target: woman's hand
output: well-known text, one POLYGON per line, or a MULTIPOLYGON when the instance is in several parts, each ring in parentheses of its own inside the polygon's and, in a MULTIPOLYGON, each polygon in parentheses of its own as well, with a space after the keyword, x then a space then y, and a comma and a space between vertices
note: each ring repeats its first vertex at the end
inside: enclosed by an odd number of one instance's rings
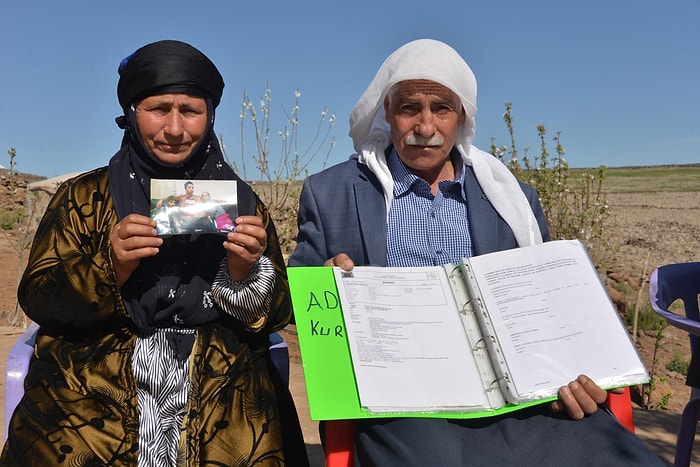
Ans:
POLYGON ((251 268, 262 255, 265 250, 267 243, 267 233, 262 224, 262 219, 256 216, 239 216, 235 221, 236 227, 235 231, 227 233, 227 239, 224 243, 224 247, 228 253, 227 260, 229 275, 232 281, 241 281, 247 278, 251 268))
POLYGON ((139 264, 142 258, 154 256, 158 253, 163 240, 157 236, 156 224, 154 220, 149 217, 137 214, 130 214, 115 226, 110 235, 110 254, 119 288, 127 281, 139 264))

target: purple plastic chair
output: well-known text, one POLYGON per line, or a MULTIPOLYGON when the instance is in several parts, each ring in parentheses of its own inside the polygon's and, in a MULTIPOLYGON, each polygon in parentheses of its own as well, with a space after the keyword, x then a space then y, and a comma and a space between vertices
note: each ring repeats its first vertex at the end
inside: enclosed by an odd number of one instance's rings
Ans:
POLYGON ((13 413, 15 408, 24 394, 24 381, 33 352, 33 348, 36 332, 39 327, 36 323, 32 322, 17 340, 9 352, 6 364, 5 389, 5 422, 4 439, 7 439, 10 419, 13 413))
MULTIPOLYGON (((5 423, 4 440, 7 439, 10 419, 16 407, 24 393, 24 382, 32 355, 35 337, 39 326, 32 322, 25 331, 15 343, 9 352, 6 367, 5 406, 5 423)), ((282 379, 288 385, 289 383, 289 356, 287 344, 278 332, 270 334, 270 356, 282 379)))
MULTIPOLYGON (((700 337, 700 314, 698 306, 698 296, 700 292, 700 262, 670 264, 662 266, 653 271, 650 279, 649 292, 651 306, 656 313, 666 319, 668 323, 689 333, 691 349, 697 349, 697 342, 700 337), (681 300, 684 306, 685 317, 669 311, 668 307, 676 300, 681 300)), ((692 387, 690 398, 682 413, 678 432, 674 466, 689 466, 698 419, 700 419, 700 388, 692 387)))

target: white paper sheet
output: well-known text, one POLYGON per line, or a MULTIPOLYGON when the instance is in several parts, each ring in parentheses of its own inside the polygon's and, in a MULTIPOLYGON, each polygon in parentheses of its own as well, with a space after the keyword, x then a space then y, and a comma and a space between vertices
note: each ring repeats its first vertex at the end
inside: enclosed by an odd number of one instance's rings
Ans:
POLYGON ((373 412, 412 411, 456 410, 487 406, 479 374, 462 326, 443 268, 400 268, 356 267, 350 274, 336 268, 336 281, 344 310, 345 324, 348 335, 361 404, 373 412))
POLYGON ((556 394, 558 388, 584 373, 603 387, 615 386, 626 381, 619 376, 625 372, 637 379, 646 372, 630 341, 619 337, 626 332, 581 244, 575 241, 556 241, 540 247, 522 248, 471 258, 470 262, 499 343, 507 362, 511 379, 520 395, 531 394, 535 399, 556 394))

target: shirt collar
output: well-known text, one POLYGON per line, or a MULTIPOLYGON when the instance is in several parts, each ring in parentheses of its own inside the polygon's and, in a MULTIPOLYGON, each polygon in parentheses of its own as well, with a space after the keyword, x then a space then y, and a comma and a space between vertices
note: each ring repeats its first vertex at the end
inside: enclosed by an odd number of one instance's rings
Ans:
MULTIPOLYGON (((393 145, 388 153, 387 162, 388 167, 393 177, 394 183, 394 196, 396 197, 408 191, 415 182, 422 179, 411 172, 400 159, 393 145)), ((457 183, 464 192, 464 180, 466 168, 463 160, 458 151, 453 148, 450 155, 456 171, 455 178, 452 183, 457 183)))

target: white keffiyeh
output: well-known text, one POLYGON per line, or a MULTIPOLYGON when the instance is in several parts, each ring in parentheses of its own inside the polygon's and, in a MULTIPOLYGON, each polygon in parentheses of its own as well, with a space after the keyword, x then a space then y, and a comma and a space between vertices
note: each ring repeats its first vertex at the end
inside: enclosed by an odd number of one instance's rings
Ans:
POLYGON ((422 79, 436 82, 448 88, 459 97, 466 113, 465 123, 460 127, 455 147, 467 165, 471 166, 482 189, 495 209, 511 228, 520 247, 542 242, 541 233, 529 203, 514 176, 497 158, 471 145, 475 132, 476 96, 477 86, 475 77, 468 65, 454 49, 439 41, 428 39, 421 39, 409 43, 399 48, 385 60, 367 89, 354 107, 350 117, 350 134, 361 163, 365 163, 378 179, 383 187, 387 213, 391 205, 393 193, 393 179, 387 165, 385 151, 391 140, 390 127, 385 120, 383 102, 390 89, 401 81, 422 79))

